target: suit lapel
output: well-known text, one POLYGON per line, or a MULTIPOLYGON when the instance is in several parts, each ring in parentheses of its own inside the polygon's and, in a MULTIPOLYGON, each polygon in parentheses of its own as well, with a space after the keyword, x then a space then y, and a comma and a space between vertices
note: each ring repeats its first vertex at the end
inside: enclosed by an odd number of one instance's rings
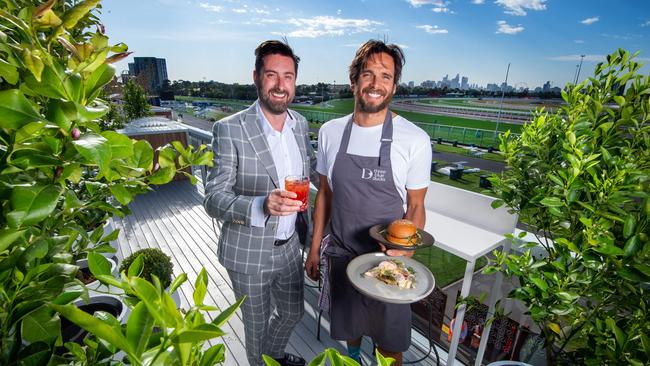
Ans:
POLYGON ((276 188, 279 188, 278 178, 277 173, 267 141, 258 123, 257 108, 257 101, 244 113, 244 117, 241 121, 243 129, 255 152, 267 171, 272 181, 276 188))

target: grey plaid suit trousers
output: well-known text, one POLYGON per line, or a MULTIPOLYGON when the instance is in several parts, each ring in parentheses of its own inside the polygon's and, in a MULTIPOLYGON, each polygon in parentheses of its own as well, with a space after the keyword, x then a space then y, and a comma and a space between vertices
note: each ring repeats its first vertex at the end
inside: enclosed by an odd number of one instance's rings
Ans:
POLYGON ((247 296, 241 307, 245 329, 245 340, 248 360, 251 366, 257 366, 264 365, 261 355, 265 354, 274 358, 282 358, 292 330, 302 317, 304 312, 303 293, 303 266, 300 254, 301 250, 296 235, 284 246, 274 247, 268 267, 256 274, 250 275, 232 271, 228 271, 233 285, 233 289, 237 298, 247 296))

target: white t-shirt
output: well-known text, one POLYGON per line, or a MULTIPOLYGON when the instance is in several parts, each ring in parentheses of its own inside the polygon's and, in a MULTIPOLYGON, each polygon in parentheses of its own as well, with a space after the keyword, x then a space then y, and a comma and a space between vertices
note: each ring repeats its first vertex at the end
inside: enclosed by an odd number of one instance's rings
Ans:
MULTIPOLYGON (((397 189, 404 203, 406 203, 406 189, 412 190, 427 188, 430 182, 430 166, 432 159, 432 153, 429 135, 423 130, 401 116, 394 116, 393 121, 393 138, 390 155, 394 181, 397 189)), ((319 174, 327 176, 330 187, 334 190, 331 179, 335 161, 340 145, 345 127, 350 118, 350 115, 329 121, 320 128, 318 141, 317 170, 319 174)), ((381 144, 381 136, 383 124, 370 127, 361 127, 353 123, 347 153, 360 156, 378 157, 381 144)))

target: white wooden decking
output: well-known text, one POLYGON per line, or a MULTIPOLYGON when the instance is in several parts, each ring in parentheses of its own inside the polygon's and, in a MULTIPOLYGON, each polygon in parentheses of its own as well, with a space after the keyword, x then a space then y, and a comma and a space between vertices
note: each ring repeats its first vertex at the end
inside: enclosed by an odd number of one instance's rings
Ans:
MULTIPOLYGON (((181 307, 187 308, 192 298, 193 284, 201 268, 205 266, 210 280, 205 303, 215 305, 223 309, 236 302, 226 270, 218 262, 214 249, 217 245, 211 219, 205 212, 202 205, 202 195, 200 183, 196 188, 185 181, 171 183, 157 188, 152 192, 138 197, 130 206, 132 214, 123 219, 116 219, 115 227, 120 229, 117 257, 121 259, 138 249, 150 247, 158 247, 173 258, 175 276, 185 271, 189 279, 180 289, 181 307)), ((305 286, 305 315, 291 337, 287 351, 301 355, 308 361, 328 347, 333 347, 344 353, 344 344, 333 340, 328 336, 329 321, 325 313, 321 325, 321 341, 316 340, 316 328, 318 313, 316 305, 319 289, 305 286)), ((227 351, 225 365, 249 366, 245 354, 244 332, 241 311, 228 322, 225 330, 229 333, 215 343, 225 343, 227 351)), ((428 344, 424 345, 424 338, 415 334, 412 340, 414 345, 405 355, 404 361, 418 359, 423 355, 421 349, 428 350, 428 344)), ((364 365, 374 364, 374 358, 368 354, 373 351, 369 341, 363 341, 363 357, 364 365)), ((417 365, 437 365, 433 354, 417 365)), ((315 285, 306 279, 306 284, 315 285)))

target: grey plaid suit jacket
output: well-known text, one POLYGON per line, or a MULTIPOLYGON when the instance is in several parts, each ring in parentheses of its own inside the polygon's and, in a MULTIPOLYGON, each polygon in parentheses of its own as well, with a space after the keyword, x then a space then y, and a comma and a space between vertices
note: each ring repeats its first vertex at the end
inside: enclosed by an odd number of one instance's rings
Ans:
MULTIPOLYGON (((212 147, 214 152, 214 165, 207 178, 204 206, 208 214, 222 224, 218 242, 218 259, 225 268, 237 272, 248 274, 254 274, 260 271, 271 256, 278 220, 278 216, 270 216, 267 221, 265 227, 251 227, 251 208, 255 196, 265 196, 274 189, 280 187, 274 163, 265 137, 261 129, 255 102, 251 107, 214 123, 212 147)), ((308 137, 308 123, 304 117, 293 111, 289 111, 290 117, 296 119, 294 133, 303 161, 304 173, 310 175, 313 183, 317 184, 316 159, 308 137)), ((305 233, 309 222, 308 211, 296 220, 298 233, 305 233)), ((306 235, 300 235, 303 242, 307 240, 306 235)))

